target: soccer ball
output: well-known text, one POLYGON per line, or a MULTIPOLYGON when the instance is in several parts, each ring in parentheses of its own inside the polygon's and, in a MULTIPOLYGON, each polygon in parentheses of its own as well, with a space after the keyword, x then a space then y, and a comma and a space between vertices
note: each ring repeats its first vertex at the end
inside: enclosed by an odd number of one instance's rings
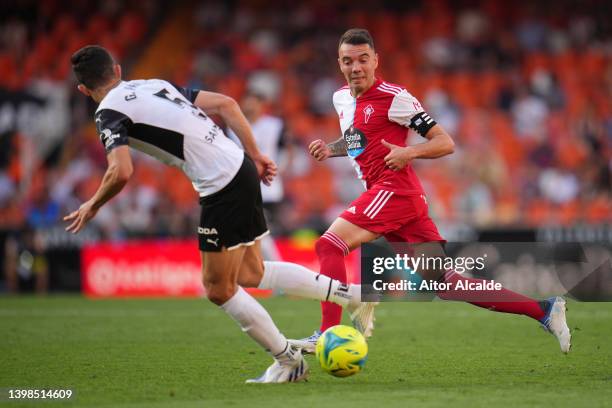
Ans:
POLYGON ((327 329, 319 338, 316 345, 316 358, 319 362, 322 369, 333 376, 340 377, 345 377, 353 375, 361 371, 363 368, 367 359, 368 350, 368 346, 362 334, 354 328, 343 325, 337 325, 327 329))

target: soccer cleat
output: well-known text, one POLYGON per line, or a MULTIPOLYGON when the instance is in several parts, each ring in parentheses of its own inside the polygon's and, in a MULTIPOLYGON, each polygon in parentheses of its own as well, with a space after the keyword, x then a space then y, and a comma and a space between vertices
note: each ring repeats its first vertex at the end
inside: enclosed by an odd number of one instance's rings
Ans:
POLYGON ((566 322, 566 301, 561 297, 551 297, 545 301, 547 307, 546 315, 540 321, 544 329, 555 336, 558 340, 560 345, 561 351, 565 353, 569 352, 571 348, 571 334, 566 322))
MULTIPOLYGON (((373 331, 375 318, 374 313, 374 309, 380 302, 361 302, 355 308, 347 307, 353 326, 366 338, 370 337, 373 331)), ((311 336, 301 339, 292 339, 288 341, 295 347, 301 348, 304 354, 314 354, 315 352, 317 342, 321 335, 321 331, 317 330, 311 336)))
POLYGON ((296 382, 306 380, 308 376, 309 370, 308 364, 303 357, 301 350, 288 343, 287 350, 274 357, 274 363, 258 378, 246 380, 246 383, 279 383, 296 382))
POLYGON ((317 342, 321 336, 321 332, 319 330, 315 330, 312 336, 301 339, 290 339, 289 341, 291 345, 297 348, 301 349, 304 354, 314 354, 315 352, 317 342))
POLYGON ((378 302, 361 302, 358 306, 354 308, 348 307, 347 309, 350 314, 350 316, 353 326, 360 332, 361 332, 366 339, 371 336, 374 328, 374 323, 375 319, 374 312, 375 307, 380 303, 378 302))

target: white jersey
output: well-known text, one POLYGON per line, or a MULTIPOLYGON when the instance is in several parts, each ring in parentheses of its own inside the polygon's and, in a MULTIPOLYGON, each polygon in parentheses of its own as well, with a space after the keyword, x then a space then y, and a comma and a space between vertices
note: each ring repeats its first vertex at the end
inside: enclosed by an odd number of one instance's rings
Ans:
MULTIPOLYGON (((284 125, 282 119, 269 115, 265 115, 250 123, 255 140, 258 147, 263 154, 278 164, 279 158, 280 148, 284 146, 284 125)), ((283 188, 281 176, 277 175, 269 186, 261 183, 262 197, 264 203, 273 202, 280 202, 283 197, 283 188)), ((234 132, 230 130, 228 136, 242 147, 240 140, 234 132)))
POLYGON ((101 102, 95 114, 96 125, 102 142, 107 152, 118 146, 127 145, 152 156, 166 164, 180 168, 187 176, 200 196, 207 196, 220 190, 232 180, 241 166, 245 155, 204 112, 193 104, 199 91, 181 88, 162 79, 124 81, 110 91, 101 102))

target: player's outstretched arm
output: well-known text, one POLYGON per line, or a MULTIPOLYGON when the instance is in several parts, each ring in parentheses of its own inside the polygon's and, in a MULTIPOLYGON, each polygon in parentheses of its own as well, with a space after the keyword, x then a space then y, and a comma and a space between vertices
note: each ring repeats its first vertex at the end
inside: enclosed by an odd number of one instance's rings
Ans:
POLYGON ((317 161, 321 161, 325 160, 330 157, 338 157, 347 156, 347 147, 346 142, 343 137, 342 137, 332 143, 326 144, 320 138, 310 143, 309 147, 309 151, 310 155, 314 157, 317 161))
POLYGON ((83 204, 75 211, 63 218, 64 221, 72 221, 70 225, 65 230, 77 234, 86 224, 90 220, 96 215, 98 210, 108 201, 120 192, 126 184, 133 171, 133 167, 128 145, 122 145, 113 149, 107 154, 108 166, 100 186, 92 198, 83 204))
POLYGON ((242 112, 237 102, 232 98, 223 94, 205 91, 199 91, 194 103, 205 112, 208 114, 218 114, 233 131, 240 140, 245 151, 253 160, 257 167, 260 177, 265 184, 269 185, 272 180, 276 175, 277 171, 276 164, 267 157, 262 155, 257 146, 250 126, 246 118, 242 112))

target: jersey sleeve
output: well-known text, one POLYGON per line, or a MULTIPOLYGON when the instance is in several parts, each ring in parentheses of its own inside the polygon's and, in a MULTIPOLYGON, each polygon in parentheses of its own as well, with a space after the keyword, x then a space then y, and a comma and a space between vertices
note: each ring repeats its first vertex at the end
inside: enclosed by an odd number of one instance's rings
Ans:
POLYGON ((171 83, 184 97, 192 103, 194 103, 200 90, 198 89, 181 87, 173 83, 171 83))
POLYGON ((436 125, 436 122, 426 113, 418 100, 404 89, 401 92, 394 96, 388 111, 389 120, 414 130, 422 136, 425 136, 430 129, 436 125))
POLYGON ((132 123, 132 121, 123 113, 110 109, 103 109, 95 113, 95 119, 97 130, 99 134, 101 143, 102 143, 107 153, 116 147, 129 144, 128 139, 128 130, 132 123))

